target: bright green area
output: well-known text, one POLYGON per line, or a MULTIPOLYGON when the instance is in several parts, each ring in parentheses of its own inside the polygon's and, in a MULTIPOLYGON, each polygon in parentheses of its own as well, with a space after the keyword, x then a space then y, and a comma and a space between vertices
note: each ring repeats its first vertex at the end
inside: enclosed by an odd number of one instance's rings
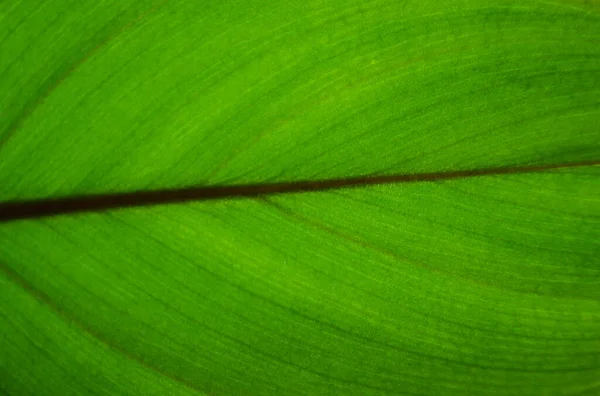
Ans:
MULTIPOLYGON (((0 394, 26 395, 600 395, 600 166, 501 176, 136 209, 0 224, 0 394)), ((0 1, 0 200, 192 185, 230 184, 539 164, 555 164, 600 159, 600 3, 580 0, 261 1, 40 1, 0 1)))

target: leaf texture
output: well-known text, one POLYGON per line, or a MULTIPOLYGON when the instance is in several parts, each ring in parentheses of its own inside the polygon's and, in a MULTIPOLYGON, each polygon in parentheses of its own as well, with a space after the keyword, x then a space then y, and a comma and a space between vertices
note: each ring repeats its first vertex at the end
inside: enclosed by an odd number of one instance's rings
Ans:
POLYGON ((199 187, 265 186, 280 183, 408 175, 416 181, 375 185, 367 182, 348 188, 243 197, 105 210, 0 223, 0 392, 15 395, 600 395, 600 165, 600 6, 596 0, 524 1, 498 0, 391 1, 239 0, 221 1, 30 1, 0 2, 0 206, 11 202, 199 187), (418 180, 422 174, 531 168, 538 170, 431 181, 418 180))

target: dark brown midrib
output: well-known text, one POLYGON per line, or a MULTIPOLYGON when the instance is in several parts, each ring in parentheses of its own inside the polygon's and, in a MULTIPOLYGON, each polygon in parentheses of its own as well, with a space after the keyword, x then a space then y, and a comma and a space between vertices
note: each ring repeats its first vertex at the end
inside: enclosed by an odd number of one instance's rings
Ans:
POLYGON ((338 179, 286 182, 267 184, 254 184, 227 186, 203 186, 156 190, 88 195, 32 200, 0 202, 0 222, 4 222, 86 212, 97 212, 116 209, 188 202, 269 195, 323 191, 334 189, 385 184, 442 181, 452 179, 486 176, 540 172, 556 169, 600 165, 600 159, 573 163, 494 168, 413 174, 403 174, 380 176, 368 176, 338 179))

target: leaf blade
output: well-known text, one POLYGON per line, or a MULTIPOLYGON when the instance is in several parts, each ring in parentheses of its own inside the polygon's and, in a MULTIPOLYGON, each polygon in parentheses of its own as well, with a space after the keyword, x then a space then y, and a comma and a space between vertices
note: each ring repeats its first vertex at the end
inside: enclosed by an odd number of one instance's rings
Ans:
POLYGON ((0 79, 0 136, 12 135, 0 148, 0 201, 183 187, 275 182, 451 171, 592 161, 581 168, 383 186, 170 205, 27 220, 0 224, 1 315, 0 386, 11 394, 393 394, 552 395, 596 392, 600 361, 599 228, 598 141, 598 4, 568 0, 557 3, 499 0, 485 6, 471 1, 346 3, 234 1, 208 5, 184 1, 168 2, 145 16, 157 3, 104 2, 93 9, 56 0, 43 7, 28 2, 0 4, 0 53, 0 68, 9 79, 0 79), (92 21, 80 39, 65 35, 48 17, 55 17, 69 33, 92 21), (26 55, 20 62, 15 47, 26 55))

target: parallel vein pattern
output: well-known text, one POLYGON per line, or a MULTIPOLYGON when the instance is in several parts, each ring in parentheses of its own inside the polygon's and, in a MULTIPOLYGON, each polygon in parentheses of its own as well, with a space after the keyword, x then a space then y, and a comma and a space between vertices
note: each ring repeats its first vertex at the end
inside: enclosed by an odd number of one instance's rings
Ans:
POLYGON ((0 394, 29 396, 82 395, 278 395, 551 396, 600 395, 600 2, 585 0, 377 0, 367 1, 317 0, 106 0, 94 3, 69 0, 0 1, 0 394))

